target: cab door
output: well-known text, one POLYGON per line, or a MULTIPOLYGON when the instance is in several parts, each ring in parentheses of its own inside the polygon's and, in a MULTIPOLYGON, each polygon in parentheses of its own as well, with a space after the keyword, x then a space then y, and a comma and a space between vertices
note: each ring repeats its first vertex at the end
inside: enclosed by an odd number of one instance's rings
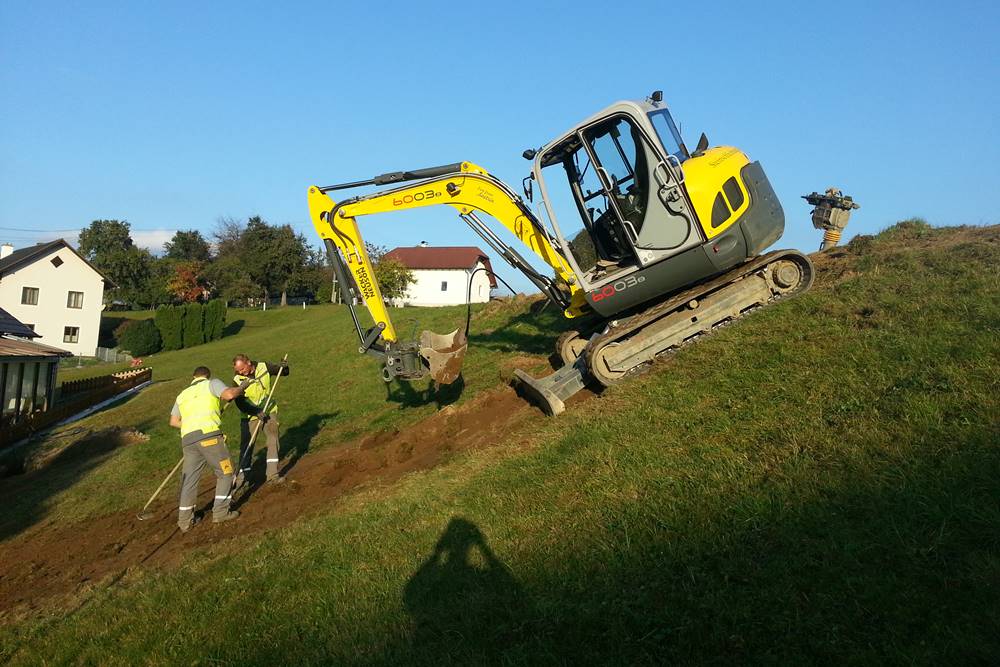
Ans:
POLYGON ((633 247, 640 266, 652 264, 702 242, 683 189, 680 169, 675 169, 663 159, 652 143, 630 116, 621 113, 582 130, 583 135, 603 186, 626 237, 633 247))

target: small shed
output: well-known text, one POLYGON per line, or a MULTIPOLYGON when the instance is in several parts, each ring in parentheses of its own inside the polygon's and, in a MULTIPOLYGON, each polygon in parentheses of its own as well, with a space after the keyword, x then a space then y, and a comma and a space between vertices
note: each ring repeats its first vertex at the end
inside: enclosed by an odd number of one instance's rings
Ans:
POLYGON ((31 340, 40 336, 0 307, 0 406, 0 426, 13 424, 33 412, 47 410, 52 405, 60 358, 73 356, 70 352, 31 340))

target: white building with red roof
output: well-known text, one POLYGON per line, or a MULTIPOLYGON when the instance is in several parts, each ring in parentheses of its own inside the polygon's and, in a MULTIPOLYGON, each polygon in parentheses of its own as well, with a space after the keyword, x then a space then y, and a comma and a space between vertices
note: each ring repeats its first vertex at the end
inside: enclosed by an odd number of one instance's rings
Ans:
POLYGON ((416 280, 411 285, 405 298, 397 300, 395 305, 438 306, 466 304, 467 298, 474 303, 487 302, 490 298, 491 290, 498 287, 489 258, 479 247, 433 247, 424 242, 414 247, 398 247, 385 254, 385 258, 397 261, 411 270, 416 280))

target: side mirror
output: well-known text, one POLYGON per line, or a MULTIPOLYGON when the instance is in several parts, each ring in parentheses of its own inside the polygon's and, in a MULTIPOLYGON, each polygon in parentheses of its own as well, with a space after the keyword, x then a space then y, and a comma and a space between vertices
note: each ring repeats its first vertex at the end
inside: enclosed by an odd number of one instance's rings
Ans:
POLYGON ((694 154, 696 156, 701 154, 709 148, 709 141, 706 134, 703 132, 701 135, 694 154))
POLYGON ((522 180, 522 188, 525 196, 528 202, 533 202, 533 175, 529 175, 522 180))

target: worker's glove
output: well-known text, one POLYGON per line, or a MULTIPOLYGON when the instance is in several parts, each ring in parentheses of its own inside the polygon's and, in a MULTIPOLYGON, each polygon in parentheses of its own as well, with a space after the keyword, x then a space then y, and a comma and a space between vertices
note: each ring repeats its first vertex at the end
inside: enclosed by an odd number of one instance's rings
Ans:
POLYGON ((288 367, 288 363, 286 360, 282 359, 278 364, 279 367, 283 369, 288 367))
POLYGON ((242 394, 251 384, 252 384, 254 380, 248 378, 240 383, 238 388, 242 394))
POLYGON ((262 410, 256 413, 255 417, 260 420, 262 424, 267 422, 269 420, 269 416, 262 410))

